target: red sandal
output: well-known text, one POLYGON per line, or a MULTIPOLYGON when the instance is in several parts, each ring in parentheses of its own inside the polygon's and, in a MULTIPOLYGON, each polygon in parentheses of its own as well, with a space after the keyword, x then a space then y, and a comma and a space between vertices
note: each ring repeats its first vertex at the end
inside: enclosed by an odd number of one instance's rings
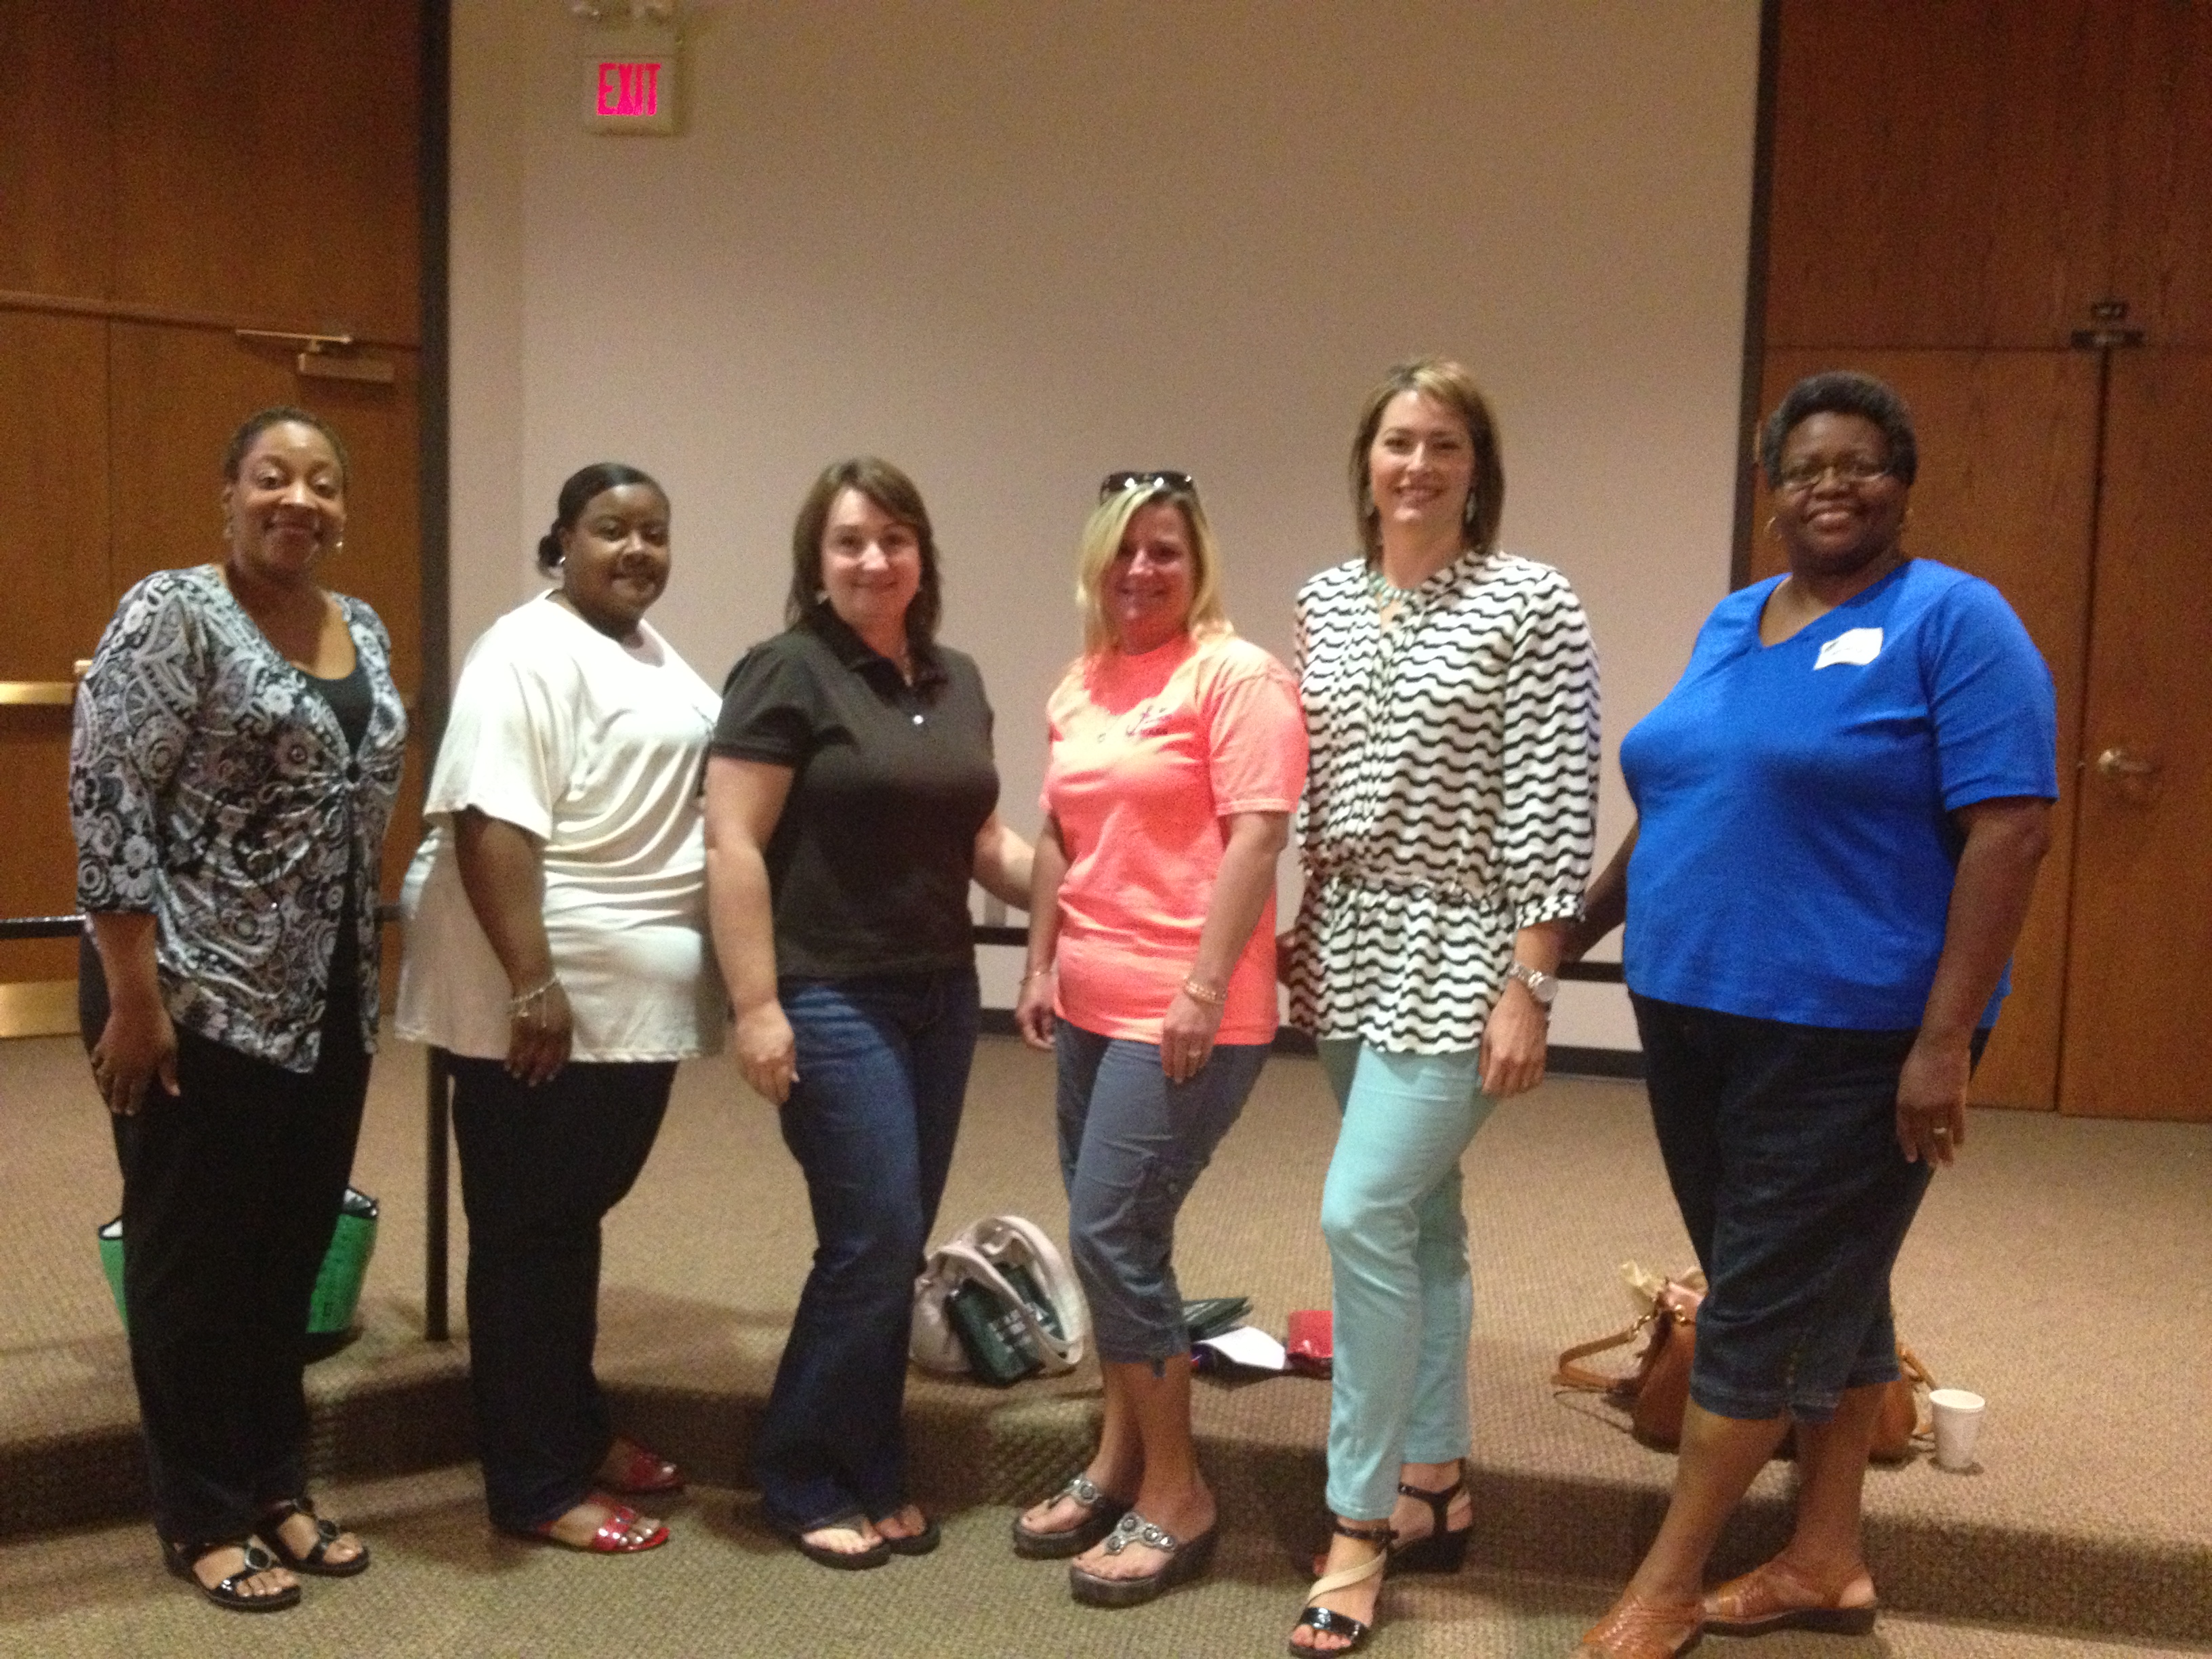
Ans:
POLYGON ((607 1490, 627 1496, 655 1496, 681 1491, 687 1482, 681 1467, 625 1437, 617 1437, 610 1449, 610 1457, 602 1464, 602 1483, 607 1490), (617 1467, 612 1476, 605 1473, 610 1462, 617 1467))
POLYGON ((623 1554, 642 1553, 666 1543, 671 1534, 665 1524, 656 1522, 649 1531, 633 1537, 634 1531, 645 1517, 629 1505, 613 1502, 605 1493, 592 1492, 582 1502, 600 1504, 611 1510, 608 1517, 599 1525, 588 1543, 573 1544, 556 1535, 551 1529, 562 1517, 557 1516, 521 1534, 549 1543, 591 1553, 623 1554))

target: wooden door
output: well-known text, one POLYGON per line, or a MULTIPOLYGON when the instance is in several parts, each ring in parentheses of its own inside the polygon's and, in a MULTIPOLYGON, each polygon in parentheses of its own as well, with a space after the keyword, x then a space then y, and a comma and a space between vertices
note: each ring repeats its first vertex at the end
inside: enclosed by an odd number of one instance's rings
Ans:
POLYGON ((2067 986, 2061 1100, 2069 1113, 2137 1118, 2212 1119, 2212 1091, 2202 1085, 2203 1043, 2212 1033, 2212 473, 2206 457, 2212 429, 2212 349, 2115 352, 2111 375, 2085 715, 2077 753, 2079 808, 2073 847, 2072 966, 2067 986))
MULTIPOLYGON (((86 654, 113 602, 109 577, 105 324, 94 316, 0 309, 0 917, 64 914, 74 909, 73 857, 65 798, 73 659, 86 654)), ((112 185, 109 104, 110 8, 90 0, 0 0, 0 44, 8 52, 15 94, 0 100, 0 295, 102 295, 108 277, 112 185)), ((57 1024, 68 1006, 60 981, 75 970, 72 943, 0 941, 0 1034, 57 1024)))
MULTIPOLYGON (((392 672, 411 708, 422 677, 422 642, 419 542, 419 378, 416 349, 385 346, 351 354, 349 361, 390 368, 391 384, 301 375, 296 348, 239 339, 231 330, 117 321, 110 324, 112 581, 117 596, 153 570, 221 558, 221 457, 239 418, 255 410, 279 403, 306 406, 331 423, 346 445, 349 464, 345 547, 317 571, 325 586, 370 603, 392 635, 392 672)), ((385 891, 392 897, 419 837, 419 741, 410 739, 407 775, 385 849, 385 891)))
MULTIPOLYGON (((2067 957, 2073 770, 2086 670, 2081 622, 2088 601, 2098 381, 2098 358, 2083 352, 1880 351, 1837 352, 1771 351, 1765 359, 1762 408, 1771 410, 1796 380, 1824 368, 1850 368, 1875 375, 1896 387, 1912 410, 1921 458, 1905 536, 1906 550, 1968 570, 1996 586, 2021 617, 2051 671, 2057 697, 2062 801, 2053 817, 2054 845, 2042 868, 2014 963, 2012 991, 1975 1081, 1976 1102, 2048 1109, 2057 1102, 2067 957)), ((1780 568, 1778 547, 1762 535, 1754 544, 1753 574, 1769 575, 1780 568)), ((1757 509, 1760 524, 1772 509, 1761 481, 1757 509)))
MULTIPOLYGON (((88 655, 123 590, 150 570, 220 557, 221 459, 229 433, 247 413, 272 403, 301 404, 331 421, 351 452, 347 546, 323 578, 374 605, 393 635, 396 672, 410 700, 421 678, 418 448, 420 8, 410 3, 300 6, 290 0, 194 0, 120 8, 106 0, 0 0, 0 42, 9 50, 15 94, 0 103, 0 917, 64 913, 75 907, 65 783, 71 663, 88 655), (349 335, 358 343, 308 359, 310 371, 338 358, 389 370, 384 382, 302 372, 300 345, 242 337, 240 329, 349 335)), ((72 1025, 72 944, 0 942, 0 1036, 72 1025)), ((416 833, 411 781, 386 851, 390 894, 416 833)))
MULTIPOLYGON (((66 810, 73 661, 88 653, 114 603, 109 572, 105 324, 94 319, 0 313, 0 917, 53 915, 74 911, 74 848, 66 810)), ((75 945, 64 941, 0 942, 0 984, 57 985, 74 973, 75 945)), ((67 1014, 69 998, 49 990, 11 992, 0 1000, 0 1036, 10 1027, 51 1027, 67 1014)))
POLYGON ((2166 0, 1787 0, 1780 9, 1772 143, 1766 338, 1770 345, 2063 349, 2109 280, 2115 81, 2124 74, 2133 15, 2166 0))

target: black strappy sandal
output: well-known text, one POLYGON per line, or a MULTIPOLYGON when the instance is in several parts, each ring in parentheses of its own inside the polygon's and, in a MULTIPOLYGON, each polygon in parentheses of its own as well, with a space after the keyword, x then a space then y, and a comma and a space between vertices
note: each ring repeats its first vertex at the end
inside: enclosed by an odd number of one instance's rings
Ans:
POLYGON ((343 1534, 344 1529, 334 1522, 318 1516, 311 1500, 302 1498, 273 1504, 262 1510, 257 1532, 273 1556, 285 1566, 298 1573, 326 1577, 350 1577, 366 1571, 370 1564, 370 1554, 366 1544, 360 1545, 356 1554, 336 1562, 328 1558, 329 1548, 343 1534), (281 1534, 283 1522, 296 1514, 310 1520, 316 1528, 317 1542, 305 1553, 295 1553, 281 1534))
POLYGON ((1449 1510, 1454 1499, 1468 1489, 1464 1459, 1461 1459, 1457 1478, 1448 1487, 1433 1491, 1401 1483, 1397 1492, 1428 1504, 1433 1518, 1431 1532, 1390 1549, 1390 1567, 1393 1571, 1417 1573, 1449 1573, 1459 1571, 1467 1557, 1474 1522, 1455 1531, 1447 1528, 1449 1510))
POLYGON ((1331 1532, 1364 1542, 1379 1543, 1382 1547, 1365 1563, 1320 1577, 1309 1589, 1308 1602, 1293 1627, 1311 1627, 1316 1633, 1345 1638, 1344 1646, 1326 1650, 1291 1641, 1285 1644, 1295 1659, 1316 1659, 1316 1655, 1346 1655, 1358 1651, 1379 1620, 1379 1602, 1376 1620, 1368 1623, 1316 1605, 1321 1596, 1384 1574, 1393 1559, 1389 1546, 1396 1534, 1387 1522, 1368 1527, 1350 1525, 1332 1516, 1331 1532))
POLYGON ((280 1612, 297 1606, 301 1599, 301 1588, 296 1583, 269 1594, 254 1594, 243 1589, 243 1582, 278 1565, 270 1554, 246 1540, 229 1540, 203 1543, 182 1543, 165 1538, 161 1540, 166 1565, 172 1574, 188 1582, 208 1601, 224 1610, 244 1613, 280 1612), (216 1551, 234 1547, 242 1549, 245 1559, 239 1570, 211 1585, 204 1583, 194 1570, 197 1562, 216 1551))

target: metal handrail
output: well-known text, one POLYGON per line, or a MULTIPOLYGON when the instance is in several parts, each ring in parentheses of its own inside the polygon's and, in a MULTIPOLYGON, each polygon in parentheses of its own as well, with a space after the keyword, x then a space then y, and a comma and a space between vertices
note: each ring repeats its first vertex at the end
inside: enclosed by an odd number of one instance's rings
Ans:
MULTIPOLYGON (((85 918, 81 915, 0 919, 0 941, 76 937, 82 932, 85 918)), ((1620 963, 1601 961, 1562 963, 1554 975, 1564 981, 1602 983, 1620 983, 1624 978, 1620 963)), ((1018 946, 1026 944, 1026 929, 1014 926, 975 924, 971 931, 977 945, 1018 946)), ((400 919, 399 906, 387 902, 379 908, 380 925, 389 925, 400 919)))
MULTIPOLYGON (((424 1336, 429 1341, 450 1340, 449 1297, 451 1074, 445 1051, 434 1047, 428 1050, 426 1073, 425 1150, 424 1336)), ((83 933, 85 917, 72 915, 0 919, 0 941, 76 937, 83 933)), ((1622 983, 1622 965, 1614 962, 1561 963, 1556 976, 1563 980, 1603 983, 1622 983)), ((971 932, 976 945, 1018 947, 1026 944, 1027 928, 1008 925, 975 924, 971 932)), ((387 926, 401 919, 398 904, 380 905, 379 924, 387 926)))

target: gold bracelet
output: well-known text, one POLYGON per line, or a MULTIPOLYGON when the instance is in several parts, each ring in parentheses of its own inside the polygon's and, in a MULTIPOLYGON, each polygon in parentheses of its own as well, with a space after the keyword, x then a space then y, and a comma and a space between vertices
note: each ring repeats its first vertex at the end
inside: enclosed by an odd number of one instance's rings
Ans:
POLYGON ((1226 1005, 1226 991, 1216 990, 1200 984, 1194 976, 1186 978, 1182 984, 1182 990, 1194 1000, 1205 1006, 1219 1008, 1226 1005))
POLYGON ((1032 980, 1049 976, 1054 970, 1051 964, 1026 972, 1018 982, 1024 986, 1032 980))

